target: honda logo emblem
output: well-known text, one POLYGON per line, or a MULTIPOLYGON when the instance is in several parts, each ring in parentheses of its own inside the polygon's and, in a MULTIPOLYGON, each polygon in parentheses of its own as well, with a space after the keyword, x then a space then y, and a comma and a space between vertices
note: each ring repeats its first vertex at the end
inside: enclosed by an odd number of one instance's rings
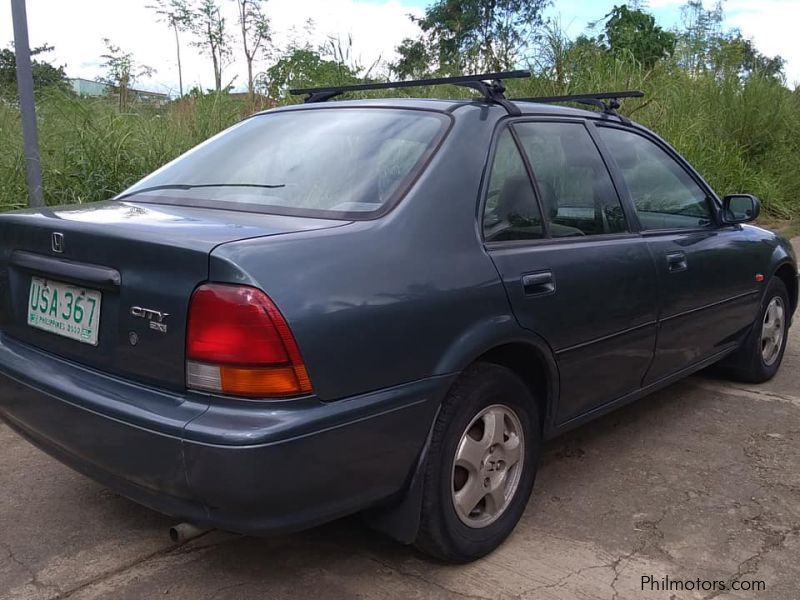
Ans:
POLYGON ((57 232, 53 232, 51 238, 51 247, 53 252, 58 253, 64 253, 64 237, 63 233, 57 232))

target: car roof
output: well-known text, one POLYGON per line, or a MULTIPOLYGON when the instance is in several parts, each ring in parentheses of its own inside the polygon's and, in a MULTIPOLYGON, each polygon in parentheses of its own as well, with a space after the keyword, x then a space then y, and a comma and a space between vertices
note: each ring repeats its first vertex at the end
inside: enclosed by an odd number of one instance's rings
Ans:
MULTIPOLYGON (((327 108, 345 108, 370 107, 397 108, 430 110, 453 113, 460 108, 469 106, 485 108, 489 107, 505 113, 505 109, 498 104, 485 102, 479 99, 447 99, 425 98, 380 98, 378 99, 343 100, 304 104, 287 105, 261 112, 256 114, 264 114, 282 111, 305 110, 313 110, 327 108)), ((531 114, 586 118, 602 118, 599 112, 564 106, 523 101, 511 100, 524 114, 531 114)))

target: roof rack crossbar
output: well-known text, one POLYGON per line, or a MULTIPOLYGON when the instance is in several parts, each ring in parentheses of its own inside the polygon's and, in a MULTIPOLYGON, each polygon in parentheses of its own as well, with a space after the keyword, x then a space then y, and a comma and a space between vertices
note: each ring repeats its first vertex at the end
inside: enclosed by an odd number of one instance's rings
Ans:
POLYGON ((519 101, 541 103, 550 103, 573 102, 590 105, 600 108, 604 113, 616 116, 622 120, 627 121, 625 117, 619 115, 616 111, 621 105, 619 101, 622 98, 639 98, 644 96, 644 92, 637 90, 626 90, 626 91, 563 95, 520 98, 514 98, 513 101, 519 101))
POLYGON ((309 103, 323 102, 342 94, 349 92, 390 89, 437 85, 457 85, 474 89, 483 95, 485 100, 503 105, 511 114, 517 114, 520 110, 504 98, 505 88, 503 79, 526 78, 532 76, 529 70, 517 70, 512 71, 428 79, 369 83, 311 88, 295 88, 288 91, 293 95, 306 95, 304 102, 309 103))

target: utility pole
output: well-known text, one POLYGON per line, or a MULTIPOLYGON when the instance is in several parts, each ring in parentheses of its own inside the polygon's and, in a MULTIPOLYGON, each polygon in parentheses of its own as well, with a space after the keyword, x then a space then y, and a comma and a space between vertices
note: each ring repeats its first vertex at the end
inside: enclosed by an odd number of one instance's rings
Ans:
POLYGON ((41 167, 38 148, 38 141, 30 50, 28 34, 25 0, 11 0, 15 48, 18 95, 21 116, 28 196, 28 206, 37 207, 44 205, 42 185, 41 167))

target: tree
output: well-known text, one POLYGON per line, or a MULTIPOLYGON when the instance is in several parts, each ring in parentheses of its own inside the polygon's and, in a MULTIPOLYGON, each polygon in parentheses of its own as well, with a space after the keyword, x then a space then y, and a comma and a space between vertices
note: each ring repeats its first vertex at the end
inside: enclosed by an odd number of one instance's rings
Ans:
POLYGON ((701 0, 690 0, 681 9, 683 28, 678 37, 678 48, 677 55, 681 66, 694 76, 698 76, 703 73, 711 73, 718 78, 734 77, 745 80, 757 73, 761 75, 783 81, 785 61, 781 56, 769 57, 758 51, 751 40, 747 39, 737 30, 723 31, 722 24, 724 19, 723 2, 718 0, 711 9, 705 9, 701 0))
POLYGON ((421 79, 429 75, 433 58, 426 44, 421 40, 417 40, 406 38, 401 43, 396 50, 400 57, 397 62, 391 64, 390 69, 401 79, 421 79))
POLYGON ((192 11, 189 22, 189 26, 197 39, 193 42, 194 46, 202 49, 211 56, 214 70, 215 88, 218 92, 222 91, 222 73, 225 66, 230 62, 231 54, 231 41, 226 29, 226 18, 222 15, 220 6, 216 0, 200 0, 200 4, 192 11))
MULTIPOLYGON (((69 87, 63 66, 55 66, 45 61, 32 58, 38 55, 52 51, 53 47, 46 44, 31 50, 34 92, 48 88, 59 88, 66 91, 69 87)), ((17 98, 16 60, 15 52, 10 48, 0 49, 0 97, 8 99, 17 98)))
POLYGON ((763 54, 756 49, 752 40, 743 38, 740 32, 735 32, 730 40, 738 44, 741 49, 742 60, 741 65, 740 75, 745 78, 757 73, 776 79, 783 80, 784 76, 785 59, 779 55, 771 57, 763 54))
POLYGON ((647 69, 652 69, 659 60, 670 57, 675 49, 677 37, 674 33, 666 31, 656 24, 654 17, 640 9, 632 9, 625 5, 613 7, 611 12, 606 15, 605 32, 601 36, 601 41, 606 42, 610 51, 618 56, 628 54, 641 64, 647 69))
POLYGON ((512 68, 520 62, 531 49, 543 22, 543 10, 550 4, 550 0, 438 0, 427 8, 424 17, 411 17, 423 31, 417 43, 407 40, 397 49, 402 58, 394 65, 395 72, 407 74, 419 71, 421 67, 421 60, 428 55, 438 63, 433 70, 449 74, 456 74, 471 70, 495 71, 512 68))
POLYGON ((709 55, 711 64, 714 72, 717 77, 725 78, 731 76, 737 77, 743 81, 757 74, 783 82, 785 61, 781 56, 769 57, 758 51, 751 40, 743 37, 741 32, 735 30, 718 38, 710 49, 709 55))
POLYGON ((678 38, 678 50, 677 54, 680 66, 695 76, 711 67, 711 53, 718 40, 722 37, 722 24, 724 17, 723 5, 722 0, 718 0, 711 9, 705 9, 702 0, 690 0, 681 9, 681 15, 683 28, 678 38))
POLYGON ((307 45, 302 47, 294 47, 267 70, 268 83, 268 92, 271 97, 278 98, 286 98, 288 94, 288 89, 295 87, 312 87, 326 85, 342 85, 355 83, 359 81, 358 73, 348 66, 322 57, 319 53, 307 45))
POLYGON ((118 95, 120 110, 125 109, 128 104, 130 87, 137 79, 151 75, 156 71, 152 67, 137 64, 132 53, 123 51, 120 47, 113 44, 107 37, 103 39, 108 53, 101 56, 105 61, 101 66, 106 69, 107 74, 101 81, 111 86, 118 95))
POLYGON ((241 30, 243 49, 247 63, 248 83, 248 93, 252 101, 254 91, 253 63, 262 46, 269 42, 271 37, 269 20, 264 12, 262 0, 235 0, 239 15, 239 22, 241 30))
POLYGON ((174 31, 176 48, 177 64, 179 79, 179 88, 180 96, 183 97, 183 86, 179 31, 185 31, 189 26, 191 22, 191 12, 187 4, 186 0, 156 0, 156 3, 147 6, 156 12, 160 21, 164 22, 174 31))

